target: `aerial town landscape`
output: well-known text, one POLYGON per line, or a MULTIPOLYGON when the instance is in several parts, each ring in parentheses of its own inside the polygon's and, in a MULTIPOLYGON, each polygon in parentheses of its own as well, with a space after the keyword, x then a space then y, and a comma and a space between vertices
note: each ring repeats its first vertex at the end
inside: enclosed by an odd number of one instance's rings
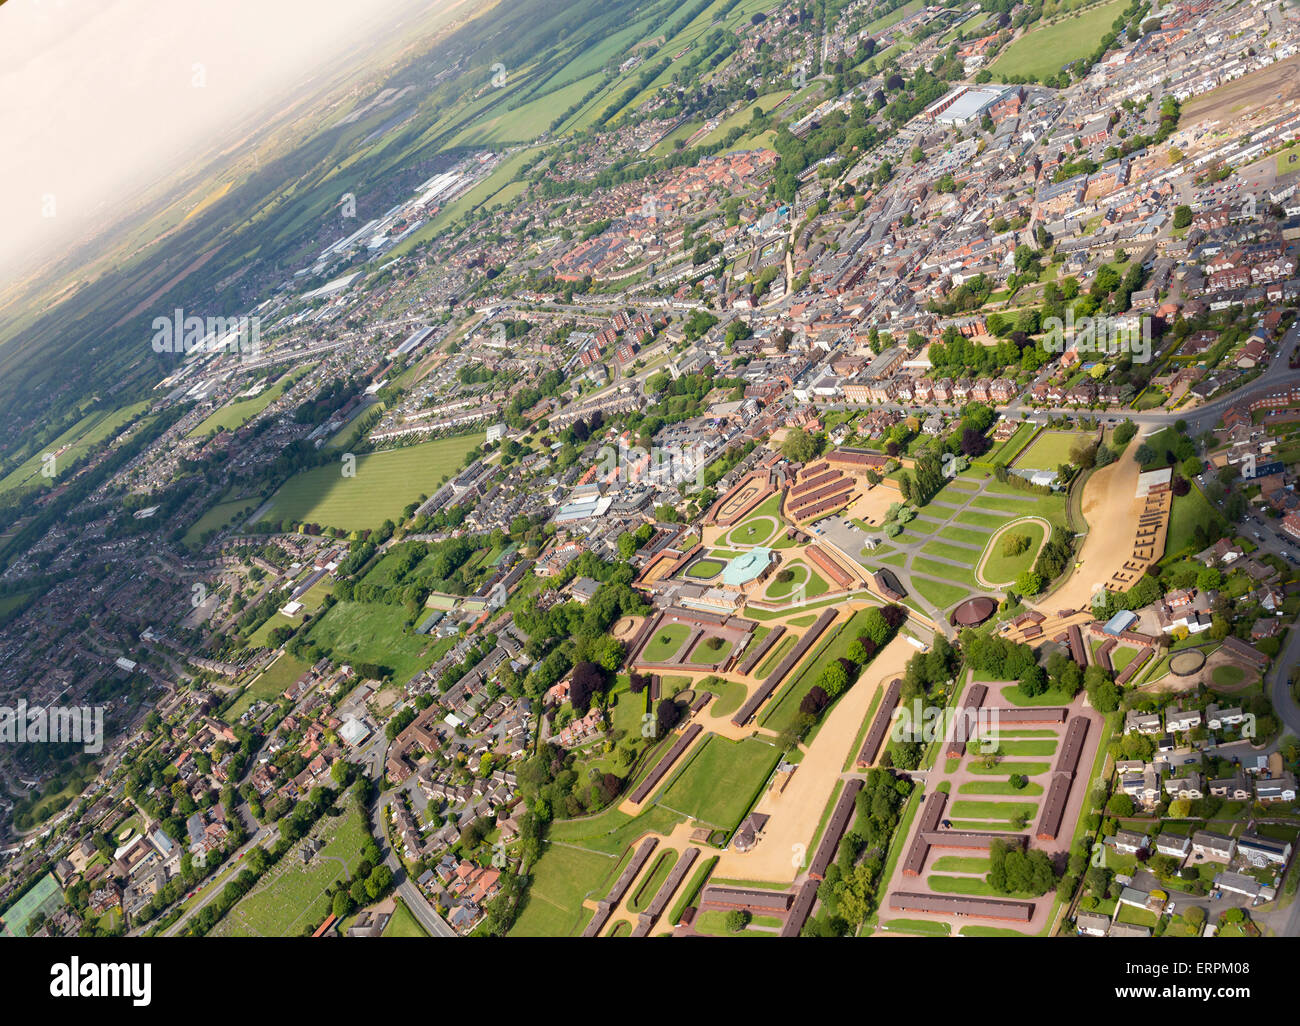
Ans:
POLYGON ((17 938, 332 937, 1300 937, 1300 490, 1300 5, 1291 0, 524 0, 441 5, 401 0, 410 18, 381 61, 356 66, 216 157, 166 179, 126 221, 0 292, 0 935, 17 938))

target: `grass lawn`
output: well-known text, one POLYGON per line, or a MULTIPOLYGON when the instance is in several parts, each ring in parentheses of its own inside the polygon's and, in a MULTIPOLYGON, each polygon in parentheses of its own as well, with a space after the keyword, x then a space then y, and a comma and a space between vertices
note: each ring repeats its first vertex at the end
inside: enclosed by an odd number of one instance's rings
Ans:
POLYGON ((1050 771, 1050 763, 1025 761, 1021 762, 1002 760, 992 768, 986 767, 976 761, 972 761, 969 768, 972 773, 982 775, 992 775, 1007 776, 1012 773, 1018 773, 1031 777, 1050 771))
POLYGON ((711 579, 721 573, 725 567, 723 563, 714 559, 702 558, 685 570, 685 576, 703 580, 711 579))
POLYGON ((996 444, 988 453, 974 461, 978 464, 991 466, 997 462, 1008 463, 1027 445, 1037 429, 1032 423, 1022 423, 1011 436, 1004 441, 996 444))
POLYGON ((383 937, 415 938, 424 938, 429 936, 412 914, 404 902, 398 899, 394 912, 382 934, 383 937))
POLYGON ((260 503, 259 499, 252 497, 218 502, 207 510, 203 514, 186 532, 181 541, 187 546, 200 544, 205 533, 211 530, 218 530, 243 521, 253 512, 260 503))
POLYGON ((1022 788, 1017 789, 1008 781, 970 781, 960 785, 958 789, 960 794, 1027 796, 1034 796, 1041 795, 1043 790, 1042 786, 1033 782, 1028 783, 1022 788))
POLYGON ((688 657, 689 661, 708 664, 721 663, 730 655, 733 643, 723 639, 706 636, 697 643, 688 657), (713 642, 720 642, 715 648, 713 642))
POLYGON ((1235 664, 1222 664, 1213 668, 1211 675, 1213 684, 1221 686, 1231 686, 1241 683, 1246 677, 1245 671, 1239 666, 1235 664))
POLYGON ((763 680, 779 663, 796 643, 795 635, 787 633, 768 654, 754 672, 754 676, 763 680))
POLYGON ((815 598, 826 593, 830 589, 826 581, 804 564, 798 563, 782 568, 791 570, 795 576, 789 581, 782 582, 774 579, 765 592, 764 597, 770 600, 779 600, 798 592, 802 586, 804 598, 815 598))
POLYGON ((747 688, 742 684, 723 680, 719 680, 708 685, 705 689, 715 694, 715 698, 709 708, 709 714, 716 716, 728 716, 741 706, 747 693, 747 688))
POLYGON ((1031 520, 1008 528, 999 535, 989 541, 988 556, 982 570, 984 579, 995 585, 1012 583, 1021 572, 1032 568, 1040 550, 1047 539, 1047 533, 1042 524, 1031 520), (1003 544, 1008 538, 1022 536, 1029 538, 1028 548, 1016 555, 1008 556, 1003 553, 1003 544))
POLYGON ((939 581, 912 575, 911 580, 912 588, 926 600, 939 609, 943 609, 956 604, 969 596, 972 591, 968 588, 939 581))
POLYGON ((566 937, 577 932, 589 913, 583 914, 582 901, 587 895, 602 896, 601 886, 620 862, 618 858, 554 843, 547 845, 542 855, 532 867, 530 881, 522 910, 509 934, 517 936, 566 937))
POLYGON ((728 831, 734 830, 749 811, 780 757, 780 749, 758 738, 749 738, 736 742, 710 734, 683 769, 657 798, 656 802, 691 818, 728 831))
POLYGON ((433 637, 416 635, 405 628, 407 616, 405 608, 379 603, 339 601, 310 626, 308 638, 329 653, 335 662, 371 662, 391 669, 394 683, 403 684, 438 659, 439 640, 433 637))
POLYGON ((1194 482, 1187 496, 1174 497, 1165 548, 1165 562, 1197 549, 1194 533, 1198 524, 1204 524, 1212 538, 1221 533, 1225 525, 1222 518, 1194 482))
POLYGON ((953 544, 940 540, 935 540, 926 544, 921 551, 926 555, 956 561, 964 564, 969 568, 973 568, 980 556, 980 550, 953 544))
POLYGON ((1158 920, 1156 914, 1147 909, 1138 908, 1128 904, 1120 905, 1116 918, 1119 922, 1134 925, 1141 925, 1154 928, 1158 920))
POLYGON ((775 517, 753 515, 732 529, 725 540, 728 545, 758 546, 767 544, 780 529, 780 523, 775 517))
POLYGON ((1081 443, 1090 442, 1094 436, 1089 432, 1061 431, 1042 431, 1016 462, 1017 468, 1025 468, 1047 470, 1055 470, 1060 464, 1071 462, 1070 454, 1072 449, 1081 443))
POLYGON ((660 628, 644 648, 641 658, 647 661, 656 662, 668 660, 674 656, 690 634, 690 629, 686 624, 672 623, 660 628))
POLYGON ((987 858, 946 855, 937 859, 932 868, 940 872, 987 874, 990 869, 990 860, 987 858))
POLYGON ((759 718, 762 725, 779 733, 798 716, 798 707, 804 696, 820 678, 825 667, 832 661, 846 655, 848 649, 862 632, 862 622, 868 610, 860 610, 822 640, 811 655, 806 655, 798 671, 769 704, 766 713, 759 718))
POLYGON ((254 700, 273 701, 309 669, 307 665, 300 662, 286 652, 283 653, 254 680, 226 713, 227 720, 236 721, 251 705, 254 700))
POLYGON ((880 924, 881 930, 887 932, 913 934, 925 936, 950 936, 951 932, 950 926, 947 922, 907 919, 901 918, 889 920, 880 924))
POLYGON ((1098 42, 1125 7, 1124 0, 1111 1, 1065 18, 1056 24, 1037 26, 1009 45, 989 68, 995 80, 1007 81, 1010 76, 1017 76, 1038 80, 1056 74, 1065 64, 1086 56, 1096 49, 1098 42))
POLYGON ((486 435, 478 433, 439 439, 415 445, 356 457, 354 477, 343 477, 343 463, 329 463, 294 475, 277 491, 264 518, 273 521, 289 520, 349 530, 376 529, 388 519, 398 519, 403 509, 422 495, 431 495, 461 467, 467 455, 481 445, 486 435))
POLYGON ((202 437, 213 431, 233 430, 242 426, 260 413, 276 399, 280 397, 291 384, 299 378, 301 373, 290 373, 285 374, 258 394, 246 399, 236 399, 219 408, 201 422, 190 432, 188 437, 202 437))
POLYGON ((330 912, 330 899, 325 890, 336 881, 351 875, 360 863, 362 847, 369 835, 361 810, 354 804, 344 813, 334 816, 327 814, 315 825, 309 835, 323 841, 324 845, 307 865, 303 865, 299 853, 302 842, 284 856, 248 894, 238 902, 212 932, 212 936, 243 936, 294 937, 321 923, 330 912))
POLYGON ((780 927, 782 921, 779 917, 767 916, 753 916, 747 927, 737 933, 729 930, 726 925, 727 912, 720 910, 708 910, 699 914, 691 925, 695 932, 711 936, 724 937, 772 937, 777 936, 775 929, 780 927))
POLYGON ((1048 740, 999 740, 998 747, 1001 754, 1009 756, 1050 756, 1055 753, 1058 745, 1057 739, 1048 740))
POLYGON ((1017 802, 966 800, 959 799, 951 803, 950 811, 951 816, 970 819, 1012 820, 1021 815, 1034 815, 1037 810, 1037 804, 1032 802, 1017 802))
POLYGON ((629 909, 634 912, 640 912, 646 909, 668 876, 678 857, 678 853, 673 849, 666 849, 660 852, 649 873, 644 875, 643 881, 629 900, 629 909))
POLYGON ((695 900, 707 881, 718 861, 719 856, 711 856, 696 868, 685 888, 678 892, 677 900, 672 907, 669 919, 670 924, 676 925, 680 921, 685 910, 695 900))

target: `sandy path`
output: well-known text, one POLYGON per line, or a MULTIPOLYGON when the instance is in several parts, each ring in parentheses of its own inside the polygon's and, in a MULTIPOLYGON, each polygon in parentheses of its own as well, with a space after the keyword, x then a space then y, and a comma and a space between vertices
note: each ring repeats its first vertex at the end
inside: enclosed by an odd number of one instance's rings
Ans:
POLYGON ((1054 612, 1061 609, 1090 607, 1093 596, 1131 556, 1134 532, 1142 502, 1135 497, 1140 468, 1129 451, 1140 441, 1136 438, 1116 462, 1094 472, 1085 484, 1082 500, 1082 513, 1090 529, 1076 558, 1076 567, 1067 582, 1059 589, 1033 605, 1041 611, 1054 612))
POLYGON ((901 674, 916 649, 900 634, 881 651, 849 693, 836 704, 782 794, 764 793, 754 810, 771 816, 758 845, 746 854, 730 850, 722 854, 714 874, 719 877, 792 883, 798 872, 794 859, 795 845, 804 845, 805 863, 811 860, 813 837, 846 761, 853 751, 859 731, 877 692, 890 680, 901 674))
POLYGON ((896 489, 882 484, 870 488, 841 513, 842 517, 862 519, 872 526, 882 525, 891 504, 903 502, 901 493, 896 489))
MULTIPOLYGON (((690 835, 693 829, 692 824, 688 821, 680 824, 668 835, 659 835, 659 843, 645 865, 629 887, 627 892, 617 908, 613 911, 601 933, 602 937, 619 921, 625 921, 635 928, 639 920, 639 913, 632 911, 629 904, 651 872, 665 850, 672 849, 677 852, 679 859, 685 849, 692 846, 690 835)), ((701 848, 701 853, 692 869, 678 886, 674 893, 685 887, 708 856, 708 847, 696 844, 701 848)), ((583 904, 592 909, 597 908, 599 898, 589 898, 583 904)), ((647 834, 636 838, 630 846, 635 850, 647 834)), ((665 910, 665 916, 661 922, 667 928, 667 913, 672 907, 671 900, 665 910)))

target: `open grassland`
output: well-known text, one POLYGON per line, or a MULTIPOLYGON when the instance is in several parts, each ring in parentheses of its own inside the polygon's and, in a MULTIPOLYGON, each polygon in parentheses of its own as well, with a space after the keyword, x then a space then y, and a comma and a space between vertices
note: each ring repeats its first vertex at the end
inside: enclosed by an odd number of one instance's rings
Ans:
POLYGON ((1024 35, 1007 46, 990 67, 995 80, 1006 81, 1015 76, 1038 80, 1057 74, 1065 64, 1086 56, 1095 50, 1100 40, 1126 6, 1125 0, 1110 1, 1071 15, 1052 25, 1037 24, 1024 35))
POLYGON ((236 721, 250 707, 254 700, 273 701, 281 696, 285 690, 307 671, 308 667, 287 653, 282 654, 256 678, 252 682, 226 714, 228 721, 236 721))
POLYGON ((438 639, 409 632, 405 627, 407 616, 405 608, 386 604, 341 601, 336 603, 311 626, 308 637, 337 663, 371 662, 390 669, 395 683, 403 684, 438 659, 442 642, 438 639))
POLYGON ((408 447, 357 456, 354 477, 343 477, 341 464, 326 464, 294 475, 277 491, 264 518, 276 522, 286 520, 351 530, 377 529, 387 519, 399 520, 403 508, 423 495, 430 495, 460 468, 466 456, 484 442, 485 434, 477 433, 433 440, 408 447))
POLYGON ((238 429, 262 411, 285 392, 289 386, 306 372, 304 368, 296 373, 287 373, 256 395, 245 399, 235 399, 219 408, 192 429, 188 437, 201 437, 213 432, 238 429))
POLYGON ((114 436, 148 407, 148 402, 141 402, 114 410, 101 410, 88 414, 72 427, 31 456, 0 480, 0 494, 13 489, 36 484, 49 485, 59 481, 60 475, 84 456, 94 446, 114 436), (54 477, 47 477, 42 474, 46 455, 54 455, 54 477))

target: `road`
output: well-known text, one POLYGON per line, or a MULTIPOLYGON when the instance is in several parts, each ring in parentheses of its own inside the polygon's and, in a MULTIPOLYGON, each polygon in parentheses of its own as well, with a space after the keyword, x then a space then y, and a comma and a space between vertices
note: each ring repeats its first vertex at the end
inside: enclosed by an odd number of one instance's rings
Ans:
POLYGON ((214 900, 234 878, 243 867, 242 859, 253 847, 266 842, 268 847, 273 846, 278 838, 278 828, 263 826, 239 849, 231 859, 220 867, 210 881, 202 885, 207 889, 201 900, 197 902, 174 923, 163 932, 161 936, 170 937, 177 936, 191 918, 214 900))
POLYGON ((440 916, 416 884, 407 876, 401 861, 388 843, 387 831, 385 827, 385 812, 388 806, 402 789, 398 788, 383 794, 372 808, 373 833, 383 855, 384 862, 393 872, 398 894, 421 925, 431 936, 453 938, 457 935, 447 922, 440 916))

